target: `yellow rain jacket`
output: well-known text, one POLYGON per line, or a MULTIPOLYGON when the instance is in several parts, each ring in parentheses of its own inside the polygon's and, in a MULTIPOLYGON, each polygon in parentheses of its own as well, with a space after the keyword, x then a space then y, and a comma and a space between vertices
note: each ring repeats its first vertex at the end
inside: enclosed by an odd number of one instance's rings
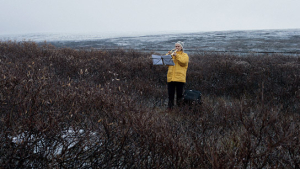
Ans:
POLYGON ((182 51, 178 51, 177 53, 176 51, 176 56, 172 56, 173 60, 175 64, 174 66, 168 66, 167 81, 168 82, 181 82, 186 83, 186 74, 188 66, 189 58, 187 54, 182 51))

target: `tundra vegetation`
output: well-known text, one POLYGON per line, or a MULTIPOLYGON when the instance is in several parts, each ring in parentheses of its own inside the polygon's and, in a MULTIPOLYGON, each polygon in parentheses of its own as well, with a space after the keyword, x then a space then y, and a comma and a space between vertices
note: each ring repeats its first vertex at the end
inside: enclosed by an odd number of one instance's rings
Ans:
POLYGON ((171 112, 165 112, 167 99, 166 75, 168 67, 152 65, 151 54, 135 50, 109 50, 58 48, 47 43, 39 44, 28 41, 19 42, 5 41, 0 43, 0 163, 3 168, 300 168, 300 135, 299 131, 300 121, 299 115, 300 109, 300 57, 279 54, 263 55, 252 53, 242 56, 230 54, 200 52, 191 54, 185 89, 194 89, 202 92, 202 104, 177 107, 171 112))

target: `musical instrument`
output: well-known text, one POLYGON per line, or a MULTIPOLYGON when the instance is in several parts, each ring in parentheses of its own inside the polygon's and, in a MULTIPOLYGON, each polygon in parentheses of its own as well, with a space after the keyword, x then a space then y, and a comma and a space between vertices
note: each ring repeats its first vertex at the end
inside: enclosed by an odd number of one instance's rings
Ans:
POLYGON ((175 48, 173 49, 167 53, 171 53, 171 56, 175 54, 177 51, 177 49, 175 48))

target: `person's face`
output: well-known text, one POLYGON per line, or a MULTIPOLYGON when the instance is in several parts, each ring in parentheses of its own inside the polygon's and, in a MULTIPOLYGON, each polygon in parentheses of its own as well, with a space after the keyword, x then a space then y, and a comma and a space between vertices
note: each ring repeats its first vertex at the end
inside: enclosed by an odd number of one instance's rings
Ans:
POLYGON ((181 51, 182 49, 182 48, 180 44, 175 44, 175 47, 177 51, 181 51))

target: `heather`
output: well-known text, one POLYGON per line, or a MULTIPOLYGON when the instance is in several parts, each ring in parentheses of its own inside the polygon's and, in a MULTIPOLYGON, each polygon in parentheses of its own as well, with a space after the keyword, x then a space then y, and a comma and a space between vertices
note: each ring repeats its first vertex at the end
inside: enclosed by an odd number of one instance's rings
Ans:
POLYGON ((166 80, 167 66, 152 66, 151 53, 131 49, 127 50, 118 49, 110 50, 59 48, 47 43, 39 44, 32 42, 7 42, 0 42, 0 146, 0 164, 5 168, 300 168, 299 144, 300 78, 300 57, 279 54, 263 55, 252 53, 241 56, 228 53, 199 52, 191 54, 185 89, 194 89, 202 92, 202 104, 177 107, 171 112, 166 112, 167 94, 166 80))

